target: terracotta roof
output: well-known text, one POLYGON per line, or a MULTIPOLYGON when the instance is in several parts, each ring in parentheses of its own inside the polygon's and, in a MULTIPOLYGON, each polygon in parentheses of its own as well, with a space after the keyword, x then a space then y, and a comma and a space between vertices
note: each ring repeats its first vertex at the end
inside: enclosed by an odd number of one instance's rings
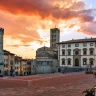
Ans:
POLYGON ((21 59, 21 61, 27 61, 27 59, 21 59))
POLYGON ((14 55, 16 54, 10 53, 10 55, 14 55))
POLYGON ((6 50, 2 50, 5 51, 3 52, 10 53, 10 52, 6 50))
POLYGON ((15 54, 10 52, 6 50, 3 50, 4 54, 5 55, 9 55, 7 54, 11 55, 15 55, 15 54))
POLYGON ((67 44, 74 43, 78 43, 91 42, 96 42, 96 38, 88 38, 84 39, 74 39, 66 41, 63 41, 56 44, 67 44))

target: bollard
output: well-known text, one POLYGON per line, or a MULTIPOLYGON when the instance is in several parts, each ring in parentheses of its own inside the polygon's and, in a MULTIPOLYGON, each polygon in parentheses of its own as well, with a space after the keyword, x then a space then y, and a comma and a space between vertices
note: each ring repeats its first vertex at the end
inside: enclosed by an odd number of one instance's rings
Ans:
POLYGON ((28 88, 30 88, 31 84, 31 80, 28 80, 28 88))

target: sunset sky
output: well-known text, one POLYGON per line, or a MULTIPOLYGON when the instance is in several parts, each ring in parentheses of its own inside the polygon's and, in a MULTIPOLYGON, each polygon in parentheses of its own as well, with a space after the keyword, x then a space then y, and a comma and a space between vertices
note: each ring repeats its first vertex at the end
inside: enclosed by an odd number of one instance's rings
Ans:
POLYGON ((23 57, 24 58, 35 58, 36 50, 44 45, 49 47, 50 43, 50 28, 52 28, 56 27, 60 29, 60 41, 63 41, 73 39, 89 37, 96 37, 96 0, 0 0, 0 27, 1 27, 5 29, 4 38, 4 49, 9 51, 13 53, 23 57))

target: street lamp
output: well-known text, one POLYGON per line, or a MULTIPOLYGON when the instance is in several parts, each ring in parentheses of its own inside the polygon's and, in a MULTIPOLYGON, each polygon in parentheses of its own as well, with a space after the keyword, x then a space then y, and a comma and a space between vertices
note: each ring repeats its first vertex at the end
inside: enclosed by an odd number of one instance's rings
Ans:
POLYGON ((20 74, 22 77, 23 73, 22 75, 23 68, 20 68, 20 74))

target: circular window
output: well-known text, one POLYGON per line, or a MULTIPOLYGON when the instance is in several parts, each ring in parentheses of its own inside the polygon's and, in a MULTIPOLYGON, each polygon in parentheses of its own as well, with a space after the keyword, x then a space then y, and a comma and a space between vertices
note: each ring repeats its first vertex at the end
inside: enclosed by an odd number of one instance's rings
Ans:
POLYGON ((75 54, 78 55, 80 53, 77 51, 75 51, 75 54))

